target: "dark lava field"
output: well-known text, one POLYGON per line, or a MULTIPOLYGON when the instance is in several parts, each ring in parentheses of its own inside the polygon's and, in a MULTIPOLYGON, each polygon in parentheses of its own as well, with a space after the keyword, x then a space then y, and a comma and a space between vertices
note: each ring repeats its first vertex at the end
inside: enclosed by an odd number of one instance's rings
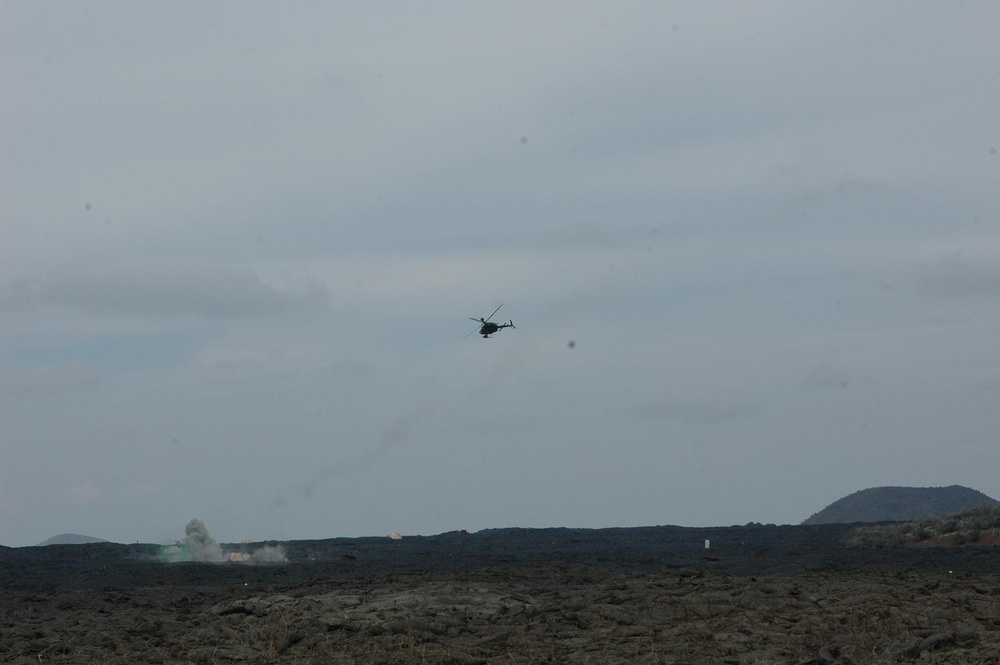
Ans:
POLYGON ((1000 547, 847 549, 841 544, 849 525, 784 526, 752 525, 714 528, 656 527, 605 529, 498 529, 401 538, 354 538, 224 545, 224 551, 251 554, 251 562, 164 563, 161 545, 97 544, 0 549, 0 663, 636 663, 1000 663, 1000 547), (287 561, 253 564, 252 553, 263 546, 281 546, 287 561))

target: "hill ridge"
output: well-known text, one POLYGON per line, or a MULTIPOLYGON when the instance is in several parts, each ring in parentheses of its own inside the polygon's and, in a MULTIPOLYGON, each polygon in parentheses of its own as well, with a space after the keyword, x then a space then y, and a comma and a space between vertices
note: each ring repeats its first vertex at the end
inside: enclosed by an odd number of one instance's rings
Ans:
POLYGON ((959 485, 942 487, 921 487, 885 486, 863 489, 841 498, 806 519, 802 524, 820 524, 901 521, 909 521, 954 514, 981 507, 1000 506, 1000 502, 979 491, 959 485))
POLYGON ((38 544, 38 546, 59 545, 88 544, 110 542, 103 539, 90 536, 73 533, 63 533, 54 536, 38 544))

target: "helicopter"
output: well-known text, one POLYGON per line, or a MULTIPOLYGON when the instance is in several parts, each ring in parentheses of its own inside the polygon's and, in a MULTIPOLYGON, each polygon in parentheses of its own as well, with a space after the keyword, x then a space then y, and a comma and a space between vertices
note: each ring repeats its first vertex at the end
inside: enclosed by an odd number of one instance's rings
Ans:
MULTIPOLYGON (((470 320, 477 321, 480 325, 478 332, 485 339, 490 337, 490 335, 504 328, 516 328, 510 319, 507 323, 498 324, 490 320, 503 305, 502 302, 489 317, 477 319, 469 316, 470 320)), ((465 336, 466 338, 477 331, 478 330, 474 330, 465 336)))

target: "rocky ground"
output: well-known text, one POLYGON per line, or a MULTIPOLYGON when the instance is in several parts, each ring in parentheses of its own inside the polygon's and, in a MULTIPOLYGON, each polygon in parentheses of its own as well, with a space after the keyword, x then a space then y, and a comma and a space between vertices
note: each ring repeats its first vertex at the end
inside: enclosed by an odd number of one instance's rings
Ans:
POLYGON ((283 543, 289 562, 258 565, 243 563, 162 563, 156 546, 90 545, 0 549, 0 662, 29 663, 532 663, 1000 663, 1000 547, 851 550, 840 545, 846 527, 779 527, 755 525, 715 529, 656 528, 599 530, 500 530, 405 539, 340 539, 283 543))

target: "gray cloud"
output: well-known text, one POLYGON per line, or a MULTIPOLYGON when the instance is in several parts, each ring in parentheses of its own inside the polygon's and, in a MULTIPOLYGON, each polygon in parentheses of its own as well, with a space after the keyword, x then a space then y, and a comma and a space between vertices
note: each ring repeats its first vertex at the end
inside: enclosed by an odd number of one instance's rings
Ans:
POLYGON ((825 363, 820 363, 812 366, 802 374, 795 387, 814 390, 846 389, 856 380, 849 372, 825 363))
POLYGON ((574 223, 564 225, 549 232, 544 238, 542 242, 543 247, 554 249, 606 249, 618 247, 622 242, 613 228, 606 227, 584 220, 580 220, 574 223))
POLYGON ((626 414, 633 417, 669 420, 688 425, 713 425, 746 419, 761 413, 767 405, 761 401, 741 400, 729 401, 721 399, 717 400, 709 398, 678 398, 641 404, 628 410, 626 414))
POLYGON ((72 393, 77 391, 92 390, 101 385, 107 379, 106 374, 102 369, 81 361, 74 361, 59 365, 47 365, 11 370, 0 374, 0 395, 7 397, 35 397, 58 393, 72 393))
POLYGON ((955 252, 924 265, 919 270, 916 279, 916 286, 919 293, 929 297, 961 298, 977 296, 1000 296, 1000 258, 972 258, 961 252, 955 252))
POLYGON ((37 301, 38 283, 25 277, 19 277, 0 283, 0 311, 16 312, 33 308, 37 301))
POLYGON ((193 260, 151 260, 146 262, 88 268, 70 272, 59 272, 39 285, 33 295, 39 302, 67 307, 97 314, 113 314, 168 317, 178 315, 194 315, 207 318, 256 318, 277 316, 325 305, 326 291, 313 283, 297 289, 281 290, 263 282, 253 270, 193 260))
POLYGON ((723 12, 695 3, 469 3, 437 6, 245 5, 237 22, 223 6, 92 2, 5 4, 0 25, 0 82, 5 90, 0 159, 0 369, 0 412, 0 509, 3 544, 36 543, 84 518, 121 543, 170 535, 163 497, 184 517, 212 509, 219 534, 307 537, 501 526, 794 521, 865 483, 962 483, 996 495, 994 373, 1000 273, 992 224, 999 206, 994 117, 983 109, 998 79, 997 3, 928 4, 913 12, 905 2, 729 3, 723 12), (108 493, 101 511, 68 512, 59 492, 84 478, 108 493), (487 340, 461 337, 500 302, 519 328, 487 340), (701 467, 726 478, 707 495, 689 471, 701 467), (120 491, 136 484, 165 488, 160 496, 120 491), (710 440, 713 447, 682 448, 683 438, 710 440))

